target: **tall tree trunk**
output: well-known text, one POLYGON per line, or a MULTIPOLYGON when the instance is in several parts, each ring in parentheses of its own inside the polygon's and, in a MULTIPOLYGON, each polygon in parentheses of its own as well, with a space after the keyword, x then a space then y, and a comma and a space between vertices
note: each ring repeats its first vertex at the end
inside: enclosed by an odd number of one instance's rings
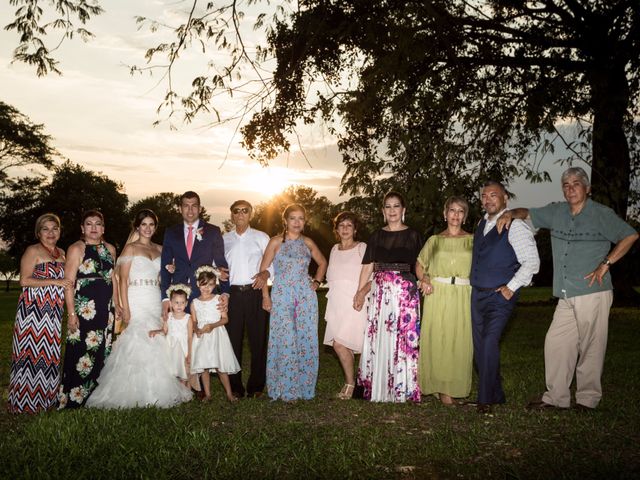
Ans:
MULTIPOLYGON (((594 120, 593 124, 592 167, 591 181, 592 185, 592 199, 611 207, 622 218, 626 220, 630 185, 631 161, 628 143, 624 131, 624 117, 628 108, 629 96, 629 89, 623 65, 612 63, 610 68, 596 69, 591 79, 594 120)), ((640 295, 633 289, 631 280, 632 276, 628 262, 623 261, 614 265, 611 272, 614 286, 616 304, 627 304, 640 305, 640 295)))

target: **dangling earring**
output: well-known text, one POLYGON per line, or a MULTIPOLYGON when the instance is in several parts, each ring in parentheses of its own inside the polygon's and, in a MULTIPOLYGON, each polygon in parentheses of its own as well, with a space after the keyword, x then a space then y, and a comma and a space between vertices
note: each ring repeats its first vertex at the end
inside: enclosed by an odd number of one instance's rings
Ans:
POLYGON ((403 211, 401 219, 402 223, 406 222, 405 221, 405 214, 403 211))

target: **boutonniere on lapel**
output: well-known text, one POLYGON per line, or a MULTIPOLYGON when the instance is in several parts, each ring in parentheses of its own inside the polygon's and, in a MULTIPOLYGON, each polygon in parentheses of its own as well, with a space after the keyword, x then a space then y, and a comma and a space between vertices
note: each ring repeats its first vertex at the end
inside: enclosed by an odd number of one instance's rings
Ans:
POLYGON ((195 236, 197 241, 202 241, 204 229, 205 228, 201 227, 197 229, 195 236))

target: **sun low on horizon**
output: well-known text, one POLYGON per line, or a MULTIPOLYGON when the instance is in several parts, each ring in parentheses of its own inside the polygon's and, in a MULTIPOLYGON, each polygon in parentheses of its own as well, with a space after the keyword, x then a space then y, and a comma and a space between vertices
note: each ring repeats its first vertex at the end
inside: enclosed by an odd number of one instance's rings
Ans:
POLYGON ((286 168, 276 167, 261 167, 249 174, 245 181, 246 188, 251 191, 261 194, 268 197, 272 197, 284 191, 286 188, 295 183, 292 178, 292 174, 286 168))

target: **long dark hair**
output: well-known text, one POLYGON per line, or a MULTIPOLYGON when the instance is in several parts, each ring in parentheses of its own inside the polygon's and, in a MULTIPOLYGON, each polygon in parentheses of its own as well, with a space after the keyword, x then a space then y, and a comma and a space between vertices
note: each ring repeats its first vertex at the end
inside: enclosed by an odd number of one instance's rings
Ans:
POLYGON ((286 235, 287 231, 286 221, 291 212, 297 211, 301 211, 306 219, 306 210, 302 205, 298 204, 290 204, 284 209, 282 216, 283 223, 282 242, 284 243, 286 239, 286 235))

